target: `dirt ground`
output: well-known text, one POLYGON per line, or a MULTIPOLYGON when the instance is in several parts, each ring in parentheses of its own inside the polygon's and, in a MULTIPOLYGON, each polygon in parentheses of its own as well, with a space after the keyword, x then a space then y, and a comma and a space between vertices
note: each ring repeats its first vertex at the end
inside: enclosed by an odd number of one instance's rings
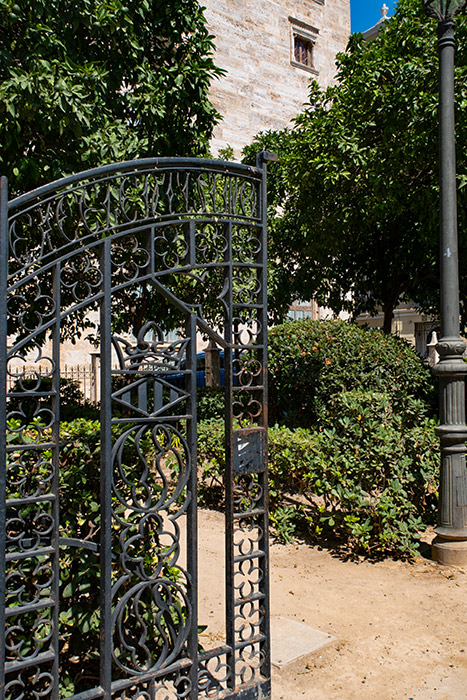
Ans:
MULTIPOLYGON (((271 547, 271 589, 272 617, 279 616, 304 623, 318 630, 334 635, 339 641, 273 672, 273 700, 428 700, 467 700, 467 569, 442 567, 421 556, 414 564, 389 559, 374 563, 366 561, 345 561, 324 549, 303 544, 281 545, 273 543, 271 547)), ((223 515, 212 511, 200 511, 200 624, 207 624, 206 637, 220 645, 223 639, 224 591, 223 577, 213 573, 222 570, 224 538, 223 515)), ((281 640, 272 638, 273 645, 281 644, 281 640)))

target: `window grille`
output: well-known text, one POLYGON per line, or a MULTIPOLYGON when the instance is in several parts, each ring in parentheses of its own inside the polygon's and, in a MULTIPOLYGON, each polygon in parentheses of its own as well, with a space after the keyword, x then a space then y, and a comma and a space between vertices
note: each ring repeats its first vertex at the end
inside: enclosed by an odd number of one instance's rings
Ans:
POLYGON ((314 45, 312 41, 297 35, 294 35, 294 56, 295 62, 313 69, 313 47, 314 45))

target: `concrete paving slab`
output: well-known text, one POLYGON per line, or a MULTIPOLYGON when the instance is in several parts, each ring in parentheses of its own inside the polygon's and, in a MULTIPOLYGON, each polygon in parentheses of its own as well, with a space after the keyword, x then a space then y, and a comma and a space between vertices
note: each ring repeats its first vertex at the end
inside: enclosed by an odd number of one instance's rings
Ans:
POLYGON ((271 659, 274 666, 280 669, 288 664, 329 644, 338 640, 335 636, 322 632, 302 623, 282 617, 273 617, 271 620, 271 659))

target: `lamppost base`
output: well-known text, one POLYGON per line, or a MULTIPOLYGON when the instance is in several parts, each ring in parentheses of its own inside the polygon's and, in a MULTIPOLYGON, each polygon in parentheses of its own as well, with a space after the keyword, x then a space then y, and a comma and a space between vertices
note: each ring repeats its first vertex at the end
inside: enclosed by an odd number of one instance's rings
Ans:
POLYGON ((446 540, 440 537, 436 537, 432 543, 432 559, 441 564, 455 566, 467 566, 467 540, 446 540))

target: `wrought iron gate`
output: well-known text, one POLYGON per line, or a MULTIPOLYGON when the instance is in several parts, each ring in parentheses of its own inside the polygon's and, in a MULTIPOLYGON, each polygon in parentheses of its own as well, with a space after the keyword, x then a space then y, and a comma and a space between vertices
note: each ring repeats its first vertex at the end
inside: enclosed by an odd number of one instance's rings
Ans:
POLYGON ((0 700, 51 699, 177 700, 183 698, 270 698, 270 681, 266 440, 266 162, 272 154, 262 153, 256 167, 213 161, 186 159, 149 159, 112 165, 71 176, 8 202, 6 178, 1 180, 0 303, 0 381, 6 400, 0 401, 0 630, 0 700), (205 651, 199 643, 198 586, 196 363, 199 334, 224 349, 226 454, 225 485, 225 641, 205 651), (60 381, 61 339, 96 317, 100 355, 100 422, 83 425, 80 463, 76 463, 77 441, 60 421, 60 381), (168 344, 164 338, 167 317, 184 329, 179 340, 168 344), (129 312, 139 329, 135 337, 123 333, 129 312), (16 382, 7 395, 7 374, 15 374, 16 382), (100 467, 88 467, 99 450, 100 467), (27 382, 20 371, 28 363, 27 382), (31 363, 38 368, 31 380, 31 363))

